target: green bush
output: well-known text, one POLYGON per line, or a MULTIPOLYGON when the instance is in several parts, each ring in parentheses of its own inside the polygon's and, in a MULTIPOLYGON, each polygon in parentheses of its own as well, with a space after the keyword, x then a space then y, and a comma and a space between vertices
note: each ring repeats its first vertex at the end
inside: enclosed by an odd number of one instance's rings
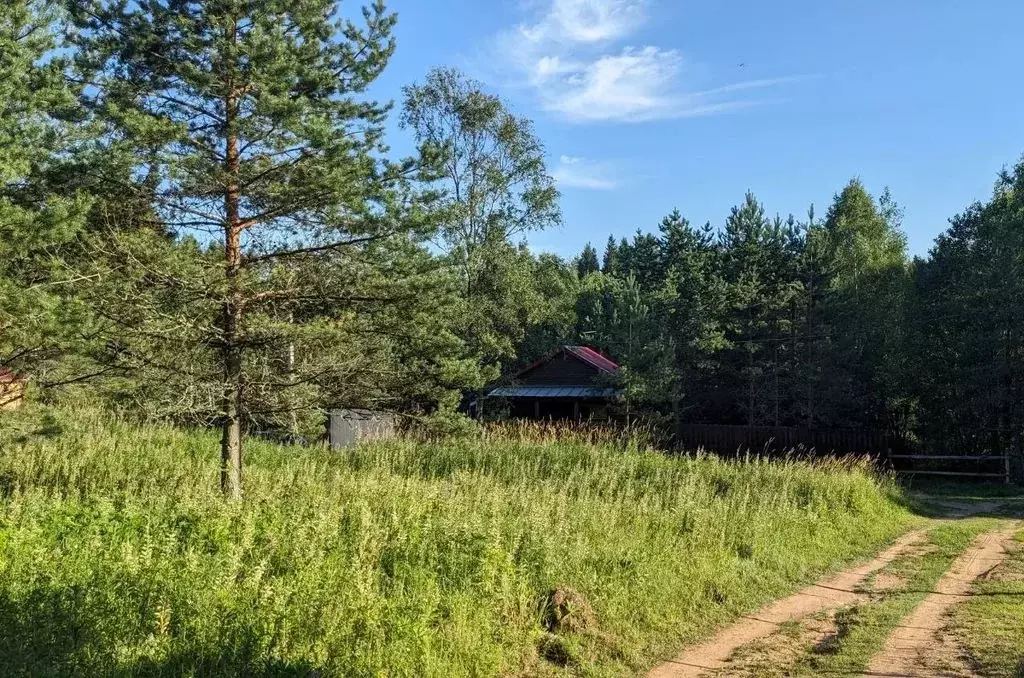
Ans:
POLYGON ((399 441, 369 445, 350 452, 278 447, 250 439, 246 449, 246 499, 235 505, 219 496, 216 434, 137 425, 88 411, 35 410, 0 420, 0 675, 252 675, 427 676, 547 674, 621 675, 635 673, 720 623, 888 541, 910 520, 892 481, 876 476, 865 462, 728 461, 702 456, 679 458, 580 441, 536 442, 525 436, 468 438, 447 442, 399 441), (578 593, 594 621, 555 638, 544 626, 545 597, 560 586, 578 593))

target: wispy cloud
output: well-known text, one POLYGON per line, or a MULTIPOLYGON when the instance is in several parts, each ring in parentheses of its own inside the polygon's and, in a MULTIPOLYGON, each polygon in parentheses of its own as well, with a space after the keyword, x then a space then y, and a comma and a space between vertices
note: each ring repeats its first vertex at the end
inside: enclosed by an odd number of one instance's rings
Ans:
POLYGON ((537 89, 545 109, 556 112, 575 120, 640 120, 667 116, 676 112, 677 104, 670 91, 681 64, 680 54, 673 50, 666 51, 651 46, 642 48, 624 48, 620 54, 600 57, 569 72, 554 75, 538 85, 537 89))
POLYGON ((617 184, 610 176, 609 170, 606 164, 593 162, 584 158, 562 155, 556 168, 552 171, 552 175, 561 188, 577 188, 591 190, 613 190, 617 184))
POLYGON ((535 23, 517 26, 519 36, 529 42, 537 44, 546 43, 595 43, 624 37, 642 24, 646 17, 646 0, 547 0, 547 9, 535 23))
POLYGON ((498 42, 502 60, 518 73, 522 82, 533 91, 541 107, 570 121, 581 122, 606 121, 629 122, 719 114, 756 105, 762 101, 752 95, 754 90, 771 88, 790 82, 796 78, 773 78, 736 82, 701 91, 686 82, 686 61, 678 50, 651 45, 623 46, 623 41, 633 35, 650 17, 648 0, 537 0, 533 6, 539 9, 532 21, 523 23, 504 33, 498 42))

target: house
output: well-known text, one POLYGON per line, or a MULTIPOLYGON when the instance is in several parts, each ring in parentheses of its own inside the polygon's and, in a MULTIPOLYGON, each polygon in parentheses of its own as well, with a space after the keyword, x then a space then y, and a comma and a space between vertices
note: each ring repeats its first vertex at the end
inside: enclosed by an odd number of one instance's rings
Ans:
POLYGON ((0 411, 17 409, 22 403, 27 382, 27 378, 4 368, 0 368, 0 411))
POLYGON ((620 366, 594 349, 584 346, 563 346, 517 373, 512 384, 493 388, 485 396, 489 405, 505 401, 513 417, 541 419, 605 419, 610 415, 609 407, 621 398, 623 391, 619 383, 620 366))

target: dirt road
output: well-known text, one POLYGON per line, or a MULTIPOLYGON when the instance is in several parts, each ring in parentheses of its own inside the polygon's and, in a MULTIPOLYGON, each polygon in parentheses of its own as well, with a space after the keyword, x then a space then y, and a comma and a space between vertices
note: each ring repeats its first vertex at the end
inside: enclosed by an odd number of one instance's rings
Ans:
POLYGON ((872 560, 812 585, 793 595, 779 600, 727 627, 706 642, 689 648, 674 659, 663 663, 648 673, 648 678, 686 678, 703 675, 707 671, 720 669, 734 651, 758 639, 774 633, 782 623, 803 618, 821 611, 834 610, 858 600, 862 595, 853 591, 867 576, 888 564, 924 538, 924 532, 914 531, 903 536, 872 560))
POLYGON ((956 663, 956 648, 939 641, 947 613, 952 606, 968 595, 975 580, 996 567, 1007 558, 1007 545, 1020 528, 1019 522, 1008 522, 999 529, 979 535, 967 550, 962 553, 937 583, 932 592, 892 632, 882 650, 872 658, 864 676, 897 676, 909 678, 929 678, 940 674, 940 668, 956 663))
MULTIPOLYGON (((721 630, 708 641, 689 647, 676 657, 658 665, 647 674, 648 678, 690 678, 721 670, 735 651, 772 634, 785 622, 804 619, 821 612, 833 612, 867 597, 858 591, 868 577, 898 558, 911 552, 925 537, 925 531, 916 530, 906 534, 870 561, 818 582, 791 596, 779 600, 721 630)), ((999 558, 1001 540, 1016 527, 1008 524, 1004 529, 984 535, 956 561, 933 594, 897 629, 883 651, 872 660, 868 675, 901 676, 933 675, 906 672, 915 660, 915 650, 927 645, 946 609, 968 590, 972 582, 999 558)), ((939 504, 945 520, 996 511, 1001 505, 996 501, 949 501, 939 504)))

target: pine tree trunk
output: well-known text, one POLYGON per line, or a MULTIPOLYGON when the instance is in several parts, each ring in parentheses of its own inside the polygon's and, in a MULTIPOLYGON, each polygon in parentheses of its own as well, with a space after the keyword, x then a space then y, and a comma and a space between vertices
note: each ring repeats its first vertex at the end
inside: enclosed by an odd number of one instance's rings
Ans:
POLYGON ((223 367, 221 469, 221 489, 227 495, 237 500, 242 495, 242 442, 241 415, 243 374, 242 369, 242 351, 239 339, 239 325, 242 313, 238 279, 241 258, 237 211, 237 191, 228 190, 226 197, 229 219, 225 228, 226 244, 226 270, 229 298, 224 304, 222 319, 222 357, 223 367), (234 220, 229 216, 234 213, 234 220))
POLYGON ((225 101, 225 168, 227 180, 224 196, 225 273, 227 286, 222 318, 222 355, 223 369, 221 467, 221 489, 224 494, 234 499, 240 499, 242 495, 242 414, 243 358, 239 332, 243 310, 243 301, 239 276, 242 264, 241 247, 240 191, 238 183, 239 155, 236 123, 238 111, 238 104, 233 81, 228 77, 225 101))
POLYGON ((233 499, 240 499, 242 495, 242 439, 240 403, 241 397, 240 380, 241 368, 240 353, 236 350, 232 354, 240 359, 233 357, 227 359, 225 365, 225 385, 223 397, 224 418, 222 426, 221 457, 221 488, 223 493, 233 499))
POLYGON ((752 345, 748 345, 748 363, 747 367, 748 377, 748 400, 747 404, 748 412, 748 426, 753 427, 755 423, 755 416, 754 412, 755 400, 755 391, 753 365, 754 365, 753 356, 753 350, 752 345))
POLYGON ((779 377, 779 352, 777 345, 774 350, 775 356, 773 368, 774 372, 774 427, 780 427, 780 400, 779 377))
POLYGON ((672 397, 673 435, 674 435, 676 449, 680 449, 681 417, 681 398, 677 390, 674 390, 672 397))

